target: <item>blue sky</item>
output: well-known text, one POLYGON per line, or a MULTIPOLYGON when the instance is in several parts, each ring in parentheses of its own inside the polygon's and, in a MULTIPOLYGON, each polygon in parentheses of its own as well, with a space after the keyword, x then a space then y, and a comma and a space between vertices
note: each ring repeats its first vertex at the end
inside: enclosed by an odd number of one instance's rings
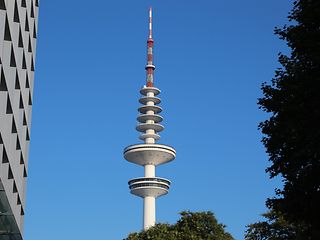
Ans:
POLYGON ((154 13, 155 65, 155 85, 161 89, 161 93, 165 130, 162 134, 161 142, 176 147, 177 157, 175 161, 157 168, 157 175, 172 180, 172 187, 169 194, 157 200, 157 222, 174 223, 179 217, 178 213, 184 210, 198 211, 209 210, 215 213, 219 221, 227 225, 227 230, 237 239, 243 239, 245 225, 261 219, 259 215, 266 211, 264 204, 267 197, 273 197, 274 188, 281 186, 279 180, 269 180, 264 170, 268 165, 267 157, 260 141, 262 135, 257 129, 258 123, 268 117, 257 106, 257 98, 261 96, 260 86, 263 81, 269 81, 278 67, 277 52, 287 52, 286 44, 273 35, 273 29, 286 23, 291 1, 228 0, 224 1, 202 0, 198 1, 184 0, 135 0, 106 1, 64 0, 47 1, 41 0, 40 11, 30 156, 25 225, 25 240, 53 240, 122 239, 131 232, 140 230, 142 226, 142 200, 130 194, 127 185, 127 180, 143 175, 143 168, 127 162, 122 157, 123 148, 130 144, 139 143, 138 134, 135 130, 139 91, 145 80, 145 70, 148 8, 153 5, 154 13))

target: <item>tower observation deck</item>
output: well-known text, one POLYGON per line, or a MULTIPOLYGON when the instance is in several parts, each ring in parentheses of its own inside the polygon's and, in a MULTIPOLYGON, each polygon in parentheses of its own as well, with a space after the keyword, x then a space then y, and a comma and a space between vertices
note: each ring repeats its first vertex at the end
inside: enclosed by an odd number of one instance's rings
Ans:
POLYGON ((175 159, 176 153, 175 149, 167 145, 155 143, 160 139, 159 131, 160 132, 164 130, 164 126, 160 124, 163 119, 159 114, 163 109, 158 105, 161 101, 160 97, 156 97, 160 94, 160 90, 154 86, 154 73, 155 67, 153 63, 153 51, 154 41, 152 37, 152 10, 150 7, 149 14, 149 36, 147 42, 147 64, 145 68, 147 73, 146 84, 140 91, 142 97, 138 100, 142 104, 138 109, 139 114, 137 118, 139 123, 136 127, 136 130, 141 133, 139 138, 145 143, 130 145, 124 149, 124 158, 130 162, 144 167, 144 177, 132 179, 128 182, 130 191, 133 194, 142 198, 144 203, 143 212, 143 226, 144 230, 155 225, 156 216, 155 211, 155 199, 163 195, 167 194, 170 187, 170 181, 164 178, 156 177, 155 172, 156 166, 167 163, 175 159))

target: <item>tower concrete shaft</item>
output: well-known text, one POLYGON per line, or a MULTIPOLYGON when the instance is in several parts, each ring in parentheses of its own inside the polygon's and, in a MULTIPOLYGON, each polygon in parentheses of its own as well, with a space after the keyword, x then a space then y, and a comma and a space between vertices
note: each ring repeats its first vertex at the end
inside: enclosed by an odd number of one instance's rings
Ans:
POLYGON ((139 114, 137 118, 139 123, 136 127, 137 131, 141 132, 140 139, 144 141, 143 143, 128 146, 124 150, 124 158, 130 162, 144 167, 144 177, 137 178, 133 179, 128 182, 131 193, 142 198, 143 198, 143 228, 145 230, 155 225, 156 219, 156 212, 155 199, 160 196, 167 194, 171 183, 169 180, 162 178, 156 176, 155 172, 156 166, 169 162, 175 159, 176 153, 175 149, 167 145, 155 143, 160 139, 159 131, 160 133, 165 128, 159 123, 164 119, 159 114, 163 109, 158 105, 162 100, 156 95, 160 94, 160 90, 154 86, 154 80, 153 76, 155 67, 153 64, 153 50, 154 42, 152 36, 152 10, 150 7, 149 14, 149 36, 147 42, 147 63, 146 68, 147 74, 146 85, 140 91, 141 97, 139 101, 142 105, 138 108, 139 114))

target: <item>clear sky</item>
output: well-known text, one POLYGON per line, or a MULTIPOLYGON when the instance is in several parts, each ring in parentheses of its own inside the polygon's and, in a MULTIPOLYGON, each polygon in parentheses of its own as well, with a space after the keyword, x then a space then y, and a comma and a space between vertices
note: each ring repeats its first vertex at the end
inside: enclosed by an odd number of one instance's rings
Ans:
POLYGON ((162 134, 161 143, 172 145, 177 149, 177 157, 175 161, 157 168, 157 175, 172 180, 172 187, 169 194, 157 200, 157 222, 175 223, 178 219, 180 210, 198 211, 209 210, 215 213, 219 221, 227 225, 227 230, 237 239, 243 239, 245 225, 261 219, 259 215, 266 211, 264 203, 267 197, 273 197, 275 187, 280 187, 280 180, 270 181, 264 170, 268 164, 264 148, 260 142, 261 134, 257 129, 258 123, 268 117, 257 106, 257 98, 261 96, 260 83, 271 80, 278 65, 277 54, 281 51, 287 51, 285 43, 273 35, 273 29, 286 23, 292 1, 278 0, 261 1, 253 0, 198 0, 157 0, 121 0, 117 1, 95 0, 41 0, 40 11, 34 99, 25 224, 25 240, 79 240, 98 239, 115 240, 124 238, 131 232, 140 230, 142 226, 142 200, 129 193, 127 181, 143 175, 143 168, 124 161, 122 153, 125 146, 139 142, 135 128, 140 87, 145 83, 146 43, 148 32, 148 8, 153 5, 154 13, 155 65, 155 85, 161 89, 161 93, 165 130, 162 134))

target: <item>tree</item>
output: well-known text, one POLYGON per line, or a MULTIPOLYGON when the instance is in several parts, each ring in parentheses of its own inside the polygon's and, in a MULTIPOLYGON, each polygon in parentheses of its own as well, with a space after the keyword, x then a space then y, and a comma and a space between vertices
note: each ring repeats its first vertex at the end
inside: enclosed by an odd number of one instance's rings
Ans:
POLYGON ((304 226, 296 226, 293 224, 286 221, 280 212, 276 212, 272 210, 272 211, 261 215, 266 219, 266 221, 262 221, 252 224, 248 225, 246 231, 245 240, 290 240, 299 239, 304 240, 304 226))
POLYGON ((320 154, 320 0, 300 0, 293 3, 293 9, 290 13, 289 18, 291 25, 276 29, 275 33, 285 40, 291 50, 291 56, 279 55, 279 61, 282 67, 276 70, 275 76, 272 80, 271 85, 264 83, 262 89, 264 96, 257 102, 265 112, 271 113, 271 117, 258 125, 264 135, 262 141, 268 154, 271 166, 266 169, 271 178, 280 175, 283 179, 283 189, 276 190, 276 197, 267 200, 266 204, 269 209, 280 213, 285 220, 297 226, 305 226, 304 239, 320 239, 320 154))
POLYGON ((225 225, 219 223, 212 212, 194 212, 186 211, 181 213, 181 217, 176 224, 171 225, 167 224, 157 224, 149 229, 138 233, 132 233, 124 240, 190 240, 233 240, 233 238, 230 234, 225 231, 225 225))

